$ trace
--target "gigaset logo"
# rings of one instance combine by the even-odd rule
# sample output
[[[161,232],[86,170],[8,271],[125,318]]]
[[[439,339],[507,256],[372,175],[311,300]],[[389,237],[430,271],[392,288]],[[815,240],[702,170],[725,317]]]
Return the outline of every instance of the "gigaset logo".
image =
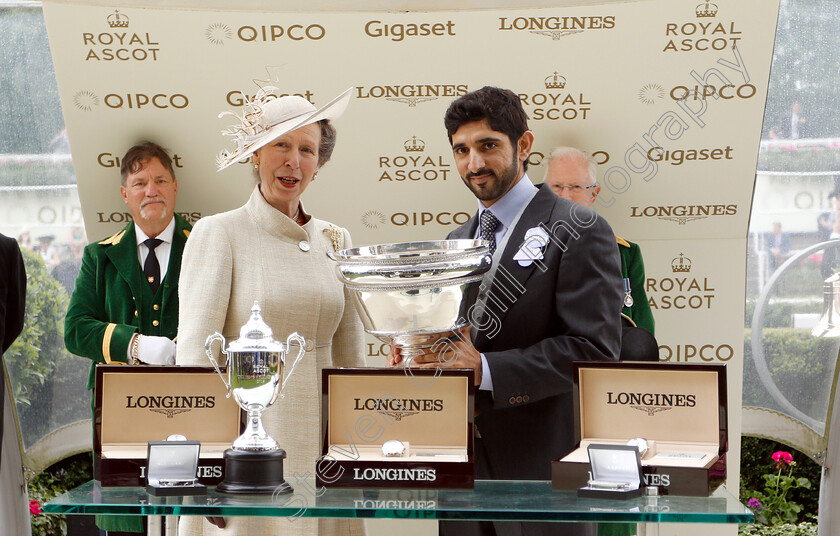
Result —
[[[121,165],[121,159],[120,157],[108,152],[104,152],[97,155],[97,164],[102,167],[107,168],[119,168]],[[181,156],[176,153],[172,155],[172,163],[174,168],[183,168],[181,161]]]
[[[415,24],[417,23],[399,24],[393,24],[385,23],[379,20],[371,20],[366,23],[364,27],[364,32],[368,37],[379,38],[384,37],[396,42],[400,42],[407,38],[421,38],[426,37],[431,38],[443,36],[455,36],[455,23],[450,20],[445,22]]]
[[[253,100],[254,95],[247,95],[239,90],[231,90],[226,93],[225,100],[226,103],[231,106],[240,107]],[[298,96],[307,99],[309,102],[314,104],[313,97],[314,99],[314,93],[310,90],[306,90],[301,93],[274,93],[275,97]]]
[[[675,166],[679,166],[687,162],[694,161],[717,160],[732,160],[732,146],[727,146],[723,148],[680,149],[667,150],[658,146],[650,149],[647,153],[648,159],[655,162],[667,162],[671,165]]]

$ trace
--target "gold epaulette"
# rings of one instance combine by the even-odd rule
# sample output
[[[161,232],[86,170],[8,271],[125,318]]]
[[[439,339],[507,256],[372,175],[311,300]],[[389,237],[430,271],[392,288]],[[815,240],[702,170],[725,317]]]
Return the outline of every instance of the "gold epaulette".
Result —
[[[616,235],[616,240],[619,245],[626,247],[631,247],[630,243],[624,239]]]
[[[127,231],[125,229],[102,241],[98,242],[98,244],[103,245],[115,245],[119,243]]]

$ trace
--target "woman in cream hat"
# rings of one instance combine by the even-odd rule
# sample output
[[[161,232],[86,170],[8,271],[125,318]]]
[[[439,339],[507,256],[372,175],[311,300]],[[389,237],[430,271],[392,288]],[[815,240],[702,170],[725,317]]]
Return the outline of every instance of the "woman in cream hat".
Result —
[[[258,180],[247,203],[238,209],[198,220],[184,249],[179,292],[180,302],[177,365],[210,365],[204,351],[205,339],[214,332],[222,333],[228,341],[238,339],[240,327],[247,322],[255,299],[260,304],[265,322],[272,328],[275,339],[282,340],[295,330],[308,341],[308,350],[287,383],[284,393],[262,416],[267,433],[287,452],[283,470],[287,478],[304,475],[312,479],[321,448],[321,368],[330,366],[363,367],[363,333],[359,317],[347,293],[337,278],[326,252],[351,247],[349,232],[306,213],[300,198],[321,167],[330,157],[337,137],[330,120],[342,114],[350,98],[350,89],[320,109],[298,96],[272,97],[273,88],[262,88],[235,125],[222,133],[235,137],[236,149],[221,154],[218,160],[219,171],[249,157]],[[181,517],[179,529],[180,535],[354,535],[363,533],[362,521],[340,519],[224,518]],[[292,496],[280,494],[278,505]],[[298,500],[312,494],[304,493],[294,499]],[[298,351],[294,347],[289,354],[294,357]]]

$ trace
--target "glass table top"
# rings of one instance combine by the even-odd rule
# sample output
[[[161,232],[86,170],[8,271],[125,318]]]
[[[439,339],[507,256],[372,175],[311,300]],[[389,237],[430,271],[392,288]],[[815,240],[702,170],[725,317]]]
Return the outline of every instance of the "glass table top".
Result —
[[[314,479],[288,479],[295,492],[283,495],[227,495],[218,493],[211,486],[203,496],[157,497],[150,495],[141,487],[101,487],[97,481],[91,481],[51,500],[44,507],[44,512],[50,514],[170,515],[284,517],[289,516],[327,518],[398,518],[419,519],[599,522],[690,523],[750,523],[754,515],[722,486],[709,497],[668,496],[619,500],[578,498],[574,491],[553,491],[549,481],[476,481],[474,490],[440,490],[316,489]]]

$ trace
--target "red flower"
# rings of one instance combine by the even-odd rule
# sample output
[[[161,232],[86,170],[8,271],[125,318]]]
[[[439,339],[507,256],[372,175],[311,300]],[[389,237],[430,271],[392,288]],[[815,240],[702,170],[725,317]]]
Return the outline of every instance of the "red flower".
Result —
[[[777,451],[772,454],[772,459],[777,463],[777,467],[783,463],[788,465],[792,464],[793,460],[792,456],[789,452],[783,451]]]
[[[33,499],[29,501],[29,509],[31,514],[34,515],[40,515],[42,512],[42,507],[38,502],[37,500]]]

